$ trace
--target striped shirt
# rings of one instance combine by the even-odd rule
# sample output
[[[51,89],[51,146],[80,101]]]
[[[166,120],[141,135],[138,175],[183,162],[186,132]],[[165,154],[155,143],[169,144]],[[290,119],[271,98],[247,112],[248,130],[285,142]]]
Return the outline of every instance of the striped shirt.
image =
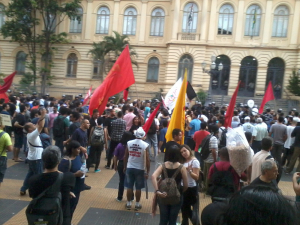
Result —
[[[210,138],[209,147],[210,152],[208,157],[206,157],[208,158],[204,160],[204,162],[209,163],[213,163],[214,161],[214,159],[211,151],[212,149],[216,149],[216,155],[218,155],[218,139],[214,136],[213,136]]]

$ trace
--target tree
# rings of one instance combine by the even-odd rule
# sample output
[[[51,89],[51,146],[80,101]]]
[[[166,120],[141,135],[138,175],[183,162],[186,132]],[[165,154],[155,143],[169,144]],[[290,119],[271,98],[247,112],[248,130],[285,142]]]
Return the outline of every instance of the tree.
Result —
[[[116,61],[118,57],[128,44],[130,53],[131,59],[132,64],[138,67],[138,63],[134,60],[137,56],[136,52],[130,44],[128,35],[122,35],[116,31],[113,31],[114,35],[108,36],[104,36],[102,41],[98,43],[93,43],[92,47],[94,47],[87,53],[92,55],[94,59],[103,61],[102,65],[103,69],[103,72],[105,68],[105,72],[108,73],[113,65]]]
[[[33,73],[33,80],[35,85],[37,70],[37,63],[36,65],[37,53],[42,57],[44,66],[40,70],[42,80],[41,83],[41,93],[44,94],[47,83],[52,77],[50,73],[52,65],[52,55],[56,45],[68,42],[66,32],[56,33],[57,27],[67,18],[74,18],[77,14],[77,10],[80,6],[80,0],[74,0],[67,2],[60,0],[12,0],[5,11],[8,21],[1,27],[1,32],[5,39],[9,37],[14,41],[27,47],[31,61],[27,66]],[[37,31],[38,26],[42,27],[42,31],[38,32]]]
[[[300,96],[300,80],[299,76],[296,71],[297,70],[293,70],[292,74],[289,79],[289,83],[287,87],[288,91],[297,96]]]

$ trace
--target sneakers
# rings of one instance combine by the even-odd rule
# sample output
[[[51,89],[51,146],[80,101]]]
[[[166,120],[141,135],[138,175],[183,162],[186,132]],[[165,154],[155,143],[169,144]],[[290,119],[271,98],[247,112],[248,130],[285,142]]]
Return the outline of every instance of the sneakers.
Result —
[[[106,165],[105,167],[106,169],[110,169],[110,167]]]
[[[127,210],[131,210],[131,203],[126,203],[125,207]]]
[[[142,209],[142,205],[140,204],[136,204],[135,207],[135,211],[140,211],[138,210]]]
[[[90,190],[91,188],[92,187],[85,184],[84,185],[83,190]]]
[[[100,172],[101,170],[100,169],[96,169],[95,172],[96,173]]]
[[[20,191],[20,195],[22,196],[26,195],[26,191]]]
[[[117,201],[120,202],[123,200],[118,198],[118,197],[114,199]],[[127,204],[126,203],[126,205],[127,205]],[[131,208],[131,207],[130,206],[130,208]]]

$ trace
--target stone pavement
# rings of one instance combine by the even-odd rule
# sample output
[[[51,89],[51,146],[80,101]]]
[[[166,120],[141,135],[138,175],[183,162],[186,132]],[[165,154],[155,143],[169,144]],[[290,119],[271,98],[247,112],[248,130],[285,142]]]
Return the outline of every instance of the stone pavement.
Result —
[[[113,170],[108,170],[104,168],[105,163],[103,155],[102,157],[100,165],[101,172],[95,174],[92,167],[86,180],[86,184],[91,185],[92,189],[81,193],[80,200],[74,215],[72,223],[78,225],[92,225],[96,224],[115,225],[141,225],[155,225],[159,224],[159,214],[154,218],[150,215],[153,195],[153,189],[151,181],[148,179],[149,195],[148,201],[145,196],[145,192],[142,193],[141,203],[143,207],[142,210],[137,213],[133,210],[129,211],[125,210],[125,199],[121,202],[116,201],[118,185],[118,174]],[[9,153],[8,160],[8,168],[3,182],[0,188],[0,224],[9,225],[23,225],[27,224],[26,221],[25,210],[30,200],[28,194],[25,196],[20,196],[19,191],[27,172],[28,165],[24,163],[16,163],[11,160],[11,153]],[[288,175],[283,175],[282,180],[279,184],[280,189],[282,190],[283,194],[292,198],[295,195],[292,187],[292,174]],[[206,197],[202,194],[200,194],[200,213],[204,207],[211,202],[209,197]],[[155,164],[151,163],[152,171],[153,171]],[[181,220],[179,215],[178,222]],[[124,192],[124,198],[126,196]]]

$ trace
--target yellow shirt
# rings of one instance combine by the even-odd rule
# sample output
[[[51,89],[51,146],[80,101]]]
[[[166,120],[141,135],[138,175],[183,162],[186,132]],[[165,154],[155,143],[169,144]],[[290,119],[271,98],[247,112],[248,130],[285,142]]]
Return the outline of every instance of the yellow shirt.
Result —
[[[4,133],[0,139],[0,152],[1,156],[3,156],[7,157],[6,147],[12,145],[11,139],[8,133],[5,133],[5,135]],[[0,130],[0,133],[4,131],[2,130]]]

